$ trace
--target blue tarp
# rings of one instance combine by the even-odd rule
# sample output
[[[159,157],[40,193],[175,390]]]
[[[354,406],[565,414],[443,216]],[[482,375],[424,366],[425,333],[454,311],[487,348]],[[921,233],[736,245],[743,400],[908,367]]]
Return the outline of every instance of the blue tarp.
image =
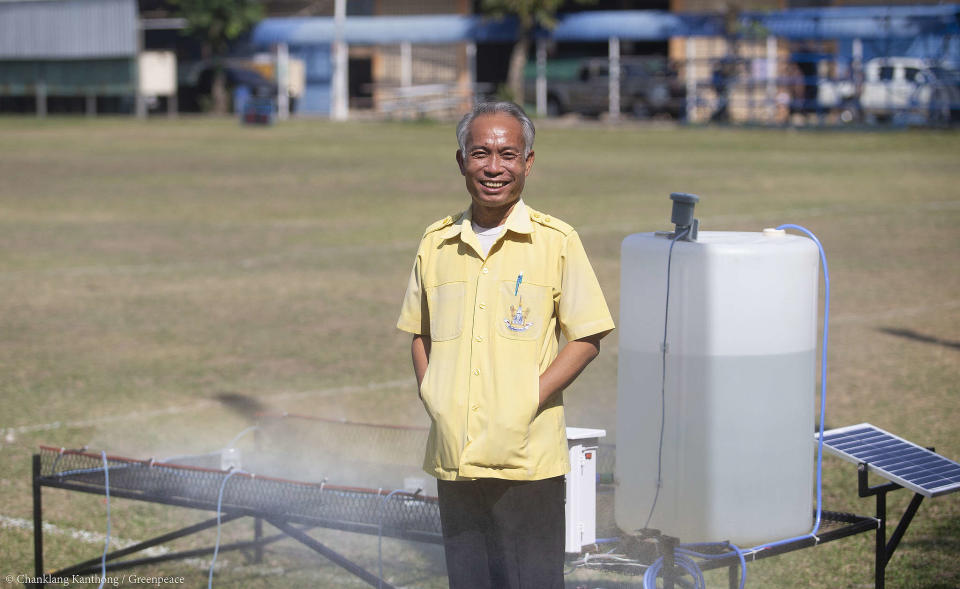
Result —
[[[404,42],[427,44],[456,43],[468,41],[483,42],[513,42],[518,36],[518,26],[515,19],[508,17],[497,19],[473,15],[426,15],[414,16],[348,17],[345,22],[344,39],[348,44],[393,44]],[[595,11],[561,15],[554,30],[537,30],[537,36],[560,41],[605,41],[612,37],[637,41],[666,40],[674,36],[701,36],[722,34],[722,19],[715,15],[698,15],[678,14],[661,11]],[[331,43],[336,35],[332,17],[318,17],[300,18],[265,18],[253,31],[252,40],[255,45],[262,46],[283,42],[293,45]]]
[[[766,13],[746,12],[740,15],[741,31],[790,39],[844,39],[913,38],[923,35],[960,35],[960,4],[911,6],[871,6],[794,9]],[[624,40],[653,41],[679,37],[724,35],[723,16],[716,14],[688,14],[649,10],[634,11],[595,11],[560,15],[554,30],[539,30],[536,35],[558,41],[604,41],[614,36]],[[421,16],[358,16],[345,19],[344,40],[351,44],[393,44],[403,42],[432,44],[465,42],[512,42],[518,34],[516,20],[511,18],[495,19],[474,15],[425,15]],[[252,39],[255,45],[262,46],[283,42],[293,45],[332,43],[335,35],[334,19],[330,17],[265,18],[253,31]]]
[[[647,41],[660,41],[679,36],[714,36],[723,34],[723,21],[718,15],[685,14],[651,10],[643,11],[599,11],[576,13],[560,16],[554,30],[541,32],[542,36],[558,41],[606,41],[613,36],[624,40]]]
[[[473,16],[451,15],[350,17],[345,20],[344,39],[348,44],[395,44],[403,42],[426,44],[458,43],[470,40],[481,42],[511,42],[517,37],[516,22],[512,19],[494,20]],[[335,38],[334,18],[328,17],[318,17],[296,18],[266,18],[254,28],[251,39],[256,46],[263,46],[283,42],[292,45],[302,45],[332,43]]]
[[[740,22],[744,29],[762,32],[781,38],[800,40],[805,39],[833,39],[837,40],[862,39],[907,39],[925,35],[957,35],[960,31],[960,4],[897,6],[864,6],[793,9],[769,13],[742,13]]]
[[[745,12],[740,15],[741,31],[790,39],[842,39],[913,38],[923,35],[960,35],[960,4],[941,5],[815,8],[786,10],[775,12]],[[724,34],[722,14],[688,14],[651,10],[629,11],[595,11],[560,15],[554,30],[539,30],[536,35],[558,41],[605,41],[612,37],[628,40],[647,41],[666,40],[672,37],[719,36]],[[358,16],[345,19],[344,40],[351,44],[394,44],[402,42],[433,44],[465,42],[512,42],[518,34],[516,20],[511,18],[495,19],[474,15],[424,15],[420,16]],[[332,43],[335,35],[334,19],[330,17],[265,18],[253,31],[252,40],[255,45],[262,46],[283,42],[293,45]]]

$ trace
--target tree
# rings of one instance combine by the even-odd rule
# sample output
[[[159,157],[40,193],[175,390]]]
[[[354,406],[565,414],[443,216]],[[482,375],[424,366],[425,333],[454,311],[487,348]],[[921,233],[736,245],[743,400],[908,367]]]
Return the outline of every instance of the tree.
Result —
[[[264,12],[259,0],[170,0],[178,8],[178,12],[187,22],[186,33],[196,37],[202,42],[202,58],[215,60],[214,78],[212,87],[213,111],[219,115],[227,112],[226,78],[224,69],[220,60],[226,53],[230,43],[248,30],[262,18]]]
[[[524,72],[534,30],[538,26],[549,29],[556,25],[556,12],[566,2],[562,0],[483,0],[481,6],[484,13],[496,17],[511,15],[517,17],[520,28],[519,36],[512,50],[509,64],[507,85],[514,103],[522,105],[524,101]],[[597,0],[574,0],[578,4],[592,4]]]

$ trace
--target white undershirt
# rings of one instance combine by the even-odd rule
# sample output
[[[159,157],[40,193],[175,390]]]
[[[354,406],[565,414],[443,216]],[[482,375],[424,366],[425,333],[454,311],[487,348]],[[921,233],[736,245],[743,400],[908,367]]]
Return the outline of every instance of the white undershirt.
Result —
[[[499,236],[503,231],[505,225],[501,225],[489,228],[483,227],[471,220],[471,225],[473,230],[477,237],[483,251],[484,258],[488,255],[489,251]],[[519,208],[519,213],[522,214],[525,207],[521,198],[514,207],[514,212]]]

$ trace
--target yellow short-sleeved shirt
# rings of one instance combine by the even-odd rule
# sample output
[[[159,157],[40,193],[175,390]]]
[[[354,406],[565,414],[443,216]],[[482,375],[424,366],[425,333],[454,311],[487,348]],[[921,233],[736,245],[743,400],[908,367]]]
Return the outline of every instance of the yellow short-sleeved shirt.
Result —
[[[477,236],[471,228],[470,210],[430,225],[422,238],[402,306],[398,329],[430,337],[432,343],[428,368],[421,385],[421,397],[432,422],[424,464],[424,471],[442,480],[489,478],[536,480],[565,474],[569,469],[562,396],[557,394],[539,411],[539,376],[557,356],[561,331],[569,341],[614,329],[614,324],[595,275],[576,232],[568,224],[520,204],[509,214],[504,230],[484,258]],[[522,271],[523,277],[517,289],[517,277]]]

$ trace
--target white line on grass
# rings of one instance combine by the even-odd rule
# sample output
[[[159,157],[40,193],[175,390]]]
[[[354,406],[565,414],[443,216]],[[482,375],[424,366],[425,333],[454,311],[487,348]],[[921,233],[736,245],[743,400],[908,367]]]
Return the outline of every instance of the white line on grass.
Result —
[[[84,543],[91,544],[103,545],[105,541],[105,535],[97,532],[69,527],[60,527],[45,521],[42,525],[44,534],[69,537]],[[0,528],[10,528],[33,531],[34,526],[33,521],[25,519],[0,515]],[[119,549],[135,545],[140,542],[111,536],[111,545]],[[143,553],[148,556],[159,556],[169,553],[169,549],[162,546],[146,548]]]
[[[386,253],[416,252],[417,243],[408,241],[371,244],[364,243],[348,245],[301,248],[285,250],[274,253],[229,260],[213,259],[194,261],[135,264],[74,266],[44,269],[32,271],[23,269],[4,271],[0,271],[0,279],[16,279],[31,275],[60,276],[72,277],[76,276],[103,275],[113,276],[126,275],[136,276],[140,275],[206,268],[215,270],[227,268],[238,268],[249,269],[293,260],[308,259],[335,259],[353,255],[378,255]]]
[[[6,438],[12,434],[15,435],[40,431],[47,431],[65,428],[95,427],[112,423],[146,419],[190,412],[219,406],[220,402],[210,399],[206,399],[191,404],[174,406],[153,410],[137,411],[121,415],[110,415],[71,421],[62,421],[0,428],[0,439]],[[285,401],[313,397],[321,397],[351,394],[409,386],[413,380],[406,378],[362,385],[349,385],[315,390],[286,392],[273,395],[262,395],[253,398],[264,402],[277,401]]]

